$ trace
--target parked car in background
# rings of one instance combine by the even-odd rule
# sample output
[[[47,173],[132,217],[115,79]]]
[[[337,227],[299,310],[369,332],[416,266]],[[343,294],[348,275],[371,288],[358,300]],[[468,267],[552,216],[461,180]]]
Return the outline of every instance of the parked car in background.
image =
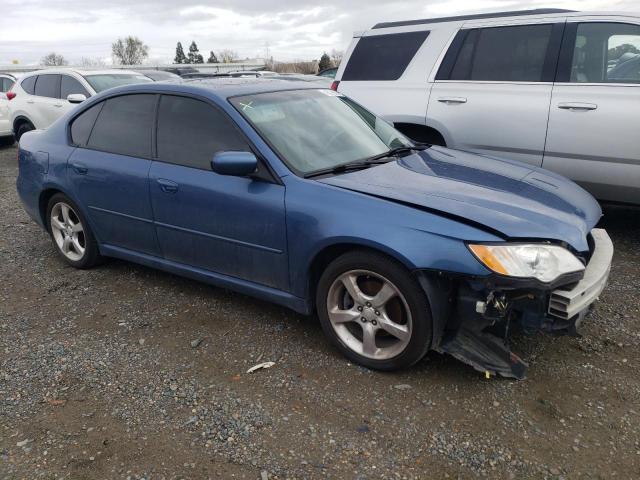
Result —
[[[640,136],[637,131],[640,124],[640,99],[640,61],[635,57],[624,61],[623,54],[640,50],[640,15],[629,13],[585,13],[551,9],[381,23],[366,32],[355,35],[337,74],[335,87],[394,124],[401,131],[415,140],[519,160],[563,174],[579,183],[601,200],[640,204]]]
[[[200,71],[193,67],[171,67],[169,68],[164,68],[163,70],[177,75],[182,77],[185,74],[193,73],[197,73]]]
[[[328,68],[321,71],[316,75],[319,76],[328,78],[332,79],[336,76],[338,69],[337,67],[331,67],[333,68]]]
[[[595,227],[601,216],[600,206],[586,191],[563,177],[520,162],[493,159],[441,147],[418,145],[351,99],[311,83],[246,78],[128,86],[102,92],[46,129],[27,133],[20,142],[18,192],[28,214],[49,232],[62,260],[79,269],[96,265],[101,256],[117,257],[259,297],[308,315],[316,311],[326,335],[349,359],[371,368],[387,370],[409,366],[420,360],[430,348],[449,353],[486,373],[523,378],[527,365],[508,349],[509,334],[518,328],[573,333],[607,282],[613,250],[607,233]]]
[[[18,142],[25,132],[36,129],[44,129],[77,104],[98,93],[111,88],[128,84],[153,82],[150,78],[137,72],[122,70],[84,70],[66,68],[42,70],[28,73],[17,82],[6,95],[9,100],[10,120],[12,129]]]
[[[12,87],[16,80],[16,77],[10,74],[4,74],[0,73],[0,145],[12,144],[14,141],[10,118],[8,99],[6,93]]]
[[[144,70],[136,70],[136,74],[137,73],[144,75],[148,77],[154,81],[176,81],[182,78],[177,74],[162,70],[151,69],[147,70]]]

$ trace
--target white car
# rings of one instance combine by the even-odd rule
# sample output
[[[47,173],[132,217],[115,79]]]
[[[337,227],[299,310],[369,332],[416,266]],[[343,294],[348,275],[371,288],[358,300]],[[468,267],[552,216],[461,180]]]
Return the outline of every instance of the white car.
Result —
[[[572,179],[601,200],[640,204],[640,58],[640,13],[577,12],[553,9],[544,9],[382,23],[355,35],[335,78],[334,88],[391,122],[401,131],[415,140],[522,161],[554,171]]]
[[[72,108],[89,97],[106,89],[128,84],[137,83],[152,82],[151,78],[136,72],[121,70],[102,70],[98,71],[63,68],[42,70],[28,73],[18,81],[14,85],[6,95],[9,100],[10,119],[12,131],[18,141],[25,132],[36,129],[44,129]]]
[[[11,124],[8,99],[5,92],[9,91],[16,81],[16,77],[10,74],[0,74],[0,145],[11,144],[13,143],[13,133]]]

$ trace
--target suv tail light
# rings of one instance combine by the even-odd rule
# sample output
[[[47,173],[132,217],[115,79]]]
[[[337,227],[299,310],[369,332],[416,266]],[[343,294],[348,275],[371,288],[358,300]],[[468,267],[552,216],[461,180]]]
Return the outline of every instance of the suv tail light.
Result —
[[[11,100],[16,97],[17,94],[15,92],[9,91],[5,93],[7,100]]]
[[[338,91],[338,87],[340,83],[340,81],[333,81],[330,88],[332,89],[330,90]]]

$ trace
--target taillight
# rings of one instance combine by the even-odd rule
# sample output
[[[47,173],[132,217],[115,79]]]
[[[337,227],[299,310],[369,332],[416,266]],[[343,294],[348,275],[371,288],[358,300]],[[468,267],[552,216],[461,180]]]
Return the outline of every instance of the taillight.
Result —
[[[333,81],[330,88],[332,89],[330,90],[338,91],[338,87],[340,83],[340,81]]]
[[[5,95],[8,100],[11,100],[16,97],[16,93],[11,91],[7,91]]]

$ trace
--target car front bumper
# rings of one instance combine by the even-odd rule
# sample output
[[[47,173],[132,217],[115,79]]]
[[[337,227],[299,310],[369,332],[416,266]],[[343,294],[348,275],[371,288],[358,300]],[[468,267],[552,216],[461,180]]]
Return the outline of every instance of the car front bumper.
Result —
[[[575,285],[558,288],[551,293],[548,308],[548,315],[554,318],[569,320],[583,312],[597,299],[606,286],[609,276],[614,249],[611,239],[604,229],[593,229],[591,233],[594,245],[593,252],[585,270],[583,278]]]

